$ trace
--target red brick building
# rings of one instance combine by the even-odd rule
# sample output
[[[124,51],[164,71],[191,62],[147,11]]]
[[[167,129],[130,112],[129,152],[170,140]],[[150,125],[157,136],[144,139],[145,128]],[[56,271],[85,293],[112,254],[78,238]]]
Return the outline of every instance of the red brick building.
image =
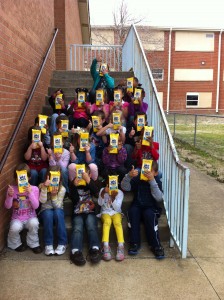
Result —
[[[224,38],[221,29],[179,28],[141,27],[136,27],[142,43],[158,90],[160,100],[165,111],[175,112],[224,114]],[[116,31],[111,27],[100,27],[92,27],[92,43],[94,44],[103,42],[102,36],[106,36],[111,44],[115,44],[117,40]]]
[[[32,87],[46,51],[53,36],[54,28],[59,28],[59,32],[43,72],[24,120],[5,165],[0,175],[0,251],[3,247],[10,213],[4,207],[4,202],[7,185],[13,182],[13,172],[16,165],[21,162],[24,145],[27,140],[27,129],[34,124],[34,119],[42,110],[53,70],[58,69],[66,69],[69,64],[69,47],[71,43],[90,43],[90,33],[88,0],[55,0],[35,1],[23,0],[19,1],[5,0],[0,2],[0,103],[1,107],[0,114],[0,159],[1,159],[14,130],[16,124],[23,109]]]

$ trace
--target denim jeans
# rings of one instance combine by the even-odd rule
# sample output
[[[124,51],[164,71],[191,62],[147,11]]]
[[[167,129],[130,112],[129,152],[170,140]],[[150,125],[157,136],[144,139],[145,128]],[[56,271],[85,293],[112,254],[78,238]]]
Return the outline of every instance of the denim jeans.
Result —
[[[82,252],[83,246],[83,241],[84,227],[85,225],[87,231],[89,244],[89,248],[91,248],[94,246],[100,247],[99,241],[97,223],[97,218],[95,214],[91,213],[87,214],[75,215],[73,218],[71,242],[71,250],[73,249],[77,249]]]
[[[49,245],[53,245],[54,235],[53,230],[53,226],[55,222],[57,235],[58,244],[61,245],[67,245],[67,234],[66,230],[64,217],[64,213],[63,209],[57,208],[59,209],[46,209],[41,212],[41,219],[43,223],[44,231],[44,240],[45,246]]]
[[[161,246],[160,241],[158,227],[158,219],[159,213],[157,213],[154,209],[150,207],[146,207],[144,208],[134,205],[132,205],[128,211],[128,218],[131,226],[130,231],[130,243],[132,243],[140,245],[141,241],[140,226],[142,218],[144,223],[147,240],[149,245],[153,247],[159,247]]]
[[[37,186],[41,183],[42,183],[46,180],[46,176],[47,170],[48,169],[44,168],[42,169],[38,172],[37,170],[33,169],[29,170],[31,171],[31,175],[30,184],[36,186]]]
[[[68,180],[68,168],[66,167],[61,167],[62,180],[62,184],[65,188],[67,193],[69,193]]]

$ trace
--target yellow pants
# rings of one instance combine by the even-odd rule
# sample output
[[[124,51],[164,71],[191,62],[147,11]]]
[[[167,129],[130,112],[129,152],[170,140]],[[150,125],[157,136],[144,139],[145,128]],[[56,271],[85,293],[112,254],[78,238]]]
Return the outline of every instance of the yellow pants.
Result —
[[[120,213],[118,213],[111,216],[107,214],[102,214],[101,218],[103,225],[103,231],[102,242],[109,242],[109,236],[111,224],[113,223],[116,233],[118,243],[124,243],[123,229],[122,226],[122,217]]]

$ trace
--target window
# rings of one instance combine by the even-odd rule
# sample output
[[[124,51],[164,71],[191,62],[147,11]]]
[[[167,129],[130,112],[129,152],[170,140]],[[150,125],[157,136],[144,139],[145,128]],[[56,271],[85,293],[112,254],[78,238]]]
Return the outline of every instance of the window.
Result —
[[[187,93],[186,96],[186,106],[189,107],[195,107],[199,106],[199,94],[197,93]]]
[[[152,69],[152,75],[155,80],[163,80],[163,74],[164,70],[162,69]]]

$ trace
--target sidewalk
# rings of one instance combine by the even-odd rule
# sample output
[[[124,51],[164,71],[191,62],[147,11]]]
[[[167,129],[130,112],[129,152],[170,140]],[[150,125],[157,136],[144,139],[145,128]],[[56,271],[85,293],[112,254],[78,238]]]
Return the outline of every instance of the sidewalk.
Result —
[[[24,255],[8,251],[0,257],[0,300],[41,299],[64,299],[68,300],[89,299],[120,299],[124,300],[153,299],[179,299],[183,300],[187,299],[194,300],[199,299],[203,300],[224,299],[224,185],[218,182],[189,165],[191,172],[191,178],[189,212],[189,224],[188,257],[184,260],[178,255],[177,250],[168,248],[168,243],[164,245],[166,252],[166,259],[159,261],[155,260],[145,244],[140,255],[135,258],[127,256],[124,262],[118,263],[114,261],[108,262],[103,261],[97,266],[91,266],[89,262],[83,267],[78,267],[70,263],[66,254],[61,257],[46,257],[42,255],[35,255],[28,250],[25,260]]]

